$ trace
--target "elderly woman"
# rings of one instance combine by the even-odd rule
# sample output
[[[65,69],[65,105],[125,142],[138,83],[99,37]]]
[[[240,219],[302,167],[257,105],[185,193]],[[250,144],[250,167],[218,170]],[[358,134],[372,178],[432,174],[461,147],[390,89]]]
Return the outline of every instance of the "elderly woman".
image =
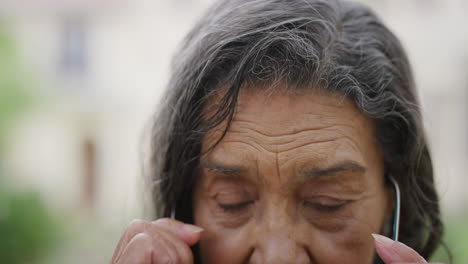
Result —
[[[173,71],[153,132],[152,177],[155,208],[162,219],[152,222],[140,220],[132,222],[124,233],[115,251],[112,263],[221,263],[225,264],[260,263],[370,264],[375,263],[425,263],[441,242],[442,226],[430,155],[422,125],[420,111],[409,63],[400,42],[369,9],[357,3],[337,0],[221,0],[211,8],[188,35],[175,59]],[[400,242],[390,240],[399,236]]]

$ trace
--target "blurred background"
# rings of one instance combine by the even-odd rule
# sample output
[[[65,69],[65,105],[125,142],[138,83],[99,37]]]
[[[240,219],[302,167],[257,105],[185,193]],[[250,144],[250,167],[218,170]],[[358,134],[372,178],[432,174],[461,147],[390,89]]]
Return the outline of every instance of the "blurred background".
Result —
[[[147,217],[142,161],[146,156],[145,134],[169,75],[170,60],[184,35],[214,0],[156,0],[150,1],[108,0],[0,0],[0,263],[108,263],[121,233],[131,219]],[[402,41],[412,62],[423,105],[426,125],[433,154],[437,182],[447,226],[446,242],[455,255],[455,264],[468,263],[468,193],[466,184],[468,165],[468,0],[361,0],[373,8]],[[446,255],[440,251],[433,260],[446,261]]]

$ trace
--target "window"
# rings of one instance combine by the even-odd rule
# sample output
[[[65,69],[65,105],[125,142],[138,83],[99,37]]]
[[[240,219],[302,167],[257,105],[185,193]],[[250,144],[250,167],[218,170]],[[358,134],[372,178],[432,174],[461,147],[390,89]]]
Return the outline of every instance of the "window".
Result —
[[[63,27],[62,32],[60,50],[61,50],[59,66],[60,68],[60,72],[64,74],[82,75],[86,73],[87,69],[87,30],[85,22],[80,18],[67,18],[64,22],[62,26]]]

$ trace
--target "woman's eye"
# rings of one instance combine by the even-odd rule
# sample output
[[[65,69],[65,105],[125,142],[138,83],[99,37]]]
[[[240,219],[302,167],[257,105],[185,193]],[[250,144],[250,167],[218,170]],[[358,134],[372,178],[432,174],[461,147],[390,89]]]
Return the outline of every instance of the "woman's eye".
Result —
[[[217,202],[218,206],[223,210],[227,212],[236,212],[241,211],[246,209],[251,205],[253,204],[253,201],[244,201],[246,202],[227,204],[225,204]]]
[[[328,213],[332,213],[337,212],[345,207],[348,203],[348,201],[335,201],[331,203],[319,202],[304,201],[304,205],[309,208],[311,208],[319,212]]]

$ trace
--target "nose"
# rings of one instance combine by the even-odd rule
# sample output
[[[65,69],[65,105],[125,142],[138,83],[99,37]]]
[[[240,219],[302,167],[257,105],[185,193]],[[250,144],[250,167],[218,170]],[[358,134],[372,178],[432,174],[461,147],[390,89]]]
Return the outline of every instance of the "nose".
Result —
[[[312,263],[307,253],[306,248],[300,245],[293,240],[289,238],[285,237],[264,237],[254,250],[251,260],[251,264],[287,264],[291,263],[300,264],[308,264]]]
[[[262,219],[261,223],[258,223],[255,233],[255,243],[250,262],[252,264],[262,264],[266,263],[271,264],[286,264],[290,263],[301,264],[311,264],[312,262],[310,255],[308,253],[306,243],[301,240],[302,235],[293,219],[288,217],[276,218],[270,216],[266,219]]]

